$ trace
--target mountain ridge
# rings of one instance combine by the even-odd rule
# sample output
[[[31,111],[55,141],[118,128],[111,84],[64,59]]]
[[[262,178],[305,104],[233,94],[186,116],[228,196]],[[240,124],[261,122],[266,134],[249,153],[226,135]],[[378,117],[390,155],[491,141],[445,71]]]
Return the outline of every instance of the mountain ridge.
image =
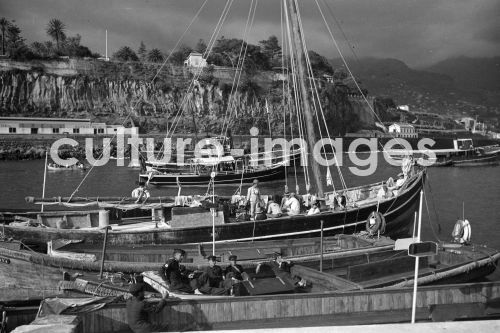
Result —
[[[497,57],[485,58],[455,57],[447,59],[423,68],[412,68],[401,60],[390,58],[379,58],[371,57],[348,60],[348,65],[355,76],[364,88],[368,89],[370,95],[392,97],[397,105],[409,105],[411,110],[437,113],[454,117],[465,116],[478,116],[490,122],[498,127],[500,115],[500,56]],[[345,71],[345,67],[339,59],[331,59],[330,62],[335,69]]]

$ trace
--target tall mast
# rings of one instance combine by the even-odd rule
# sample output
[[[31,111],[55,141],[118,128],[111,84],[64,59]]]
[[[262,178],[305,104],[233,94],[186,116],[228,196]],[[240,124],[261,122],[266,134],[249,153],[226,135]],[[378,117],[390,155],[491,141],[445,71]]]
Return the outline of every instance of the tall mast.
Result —
[[[310,99],[308,91],[306,87],[306,65],[304,57],[304,50],[302,44],[302,33],[299,26],[297,15],[297,10],[295,0],[283,0],[287,2],[289,9],[293,34],[293,41],[294,51],[297,61],[297,66],[299,78],[298,77],[299,86],[302,92],[302,101],[305,118],[307,137],[309,150],[308,157],[308,165],[311,167],[318,196],[323,197],[324,193],[323,184],[321,181],[320,171],[318,163],[314,160],[313,151],[317,138],[316,138],[314,126],[314,121],[310,106]]]

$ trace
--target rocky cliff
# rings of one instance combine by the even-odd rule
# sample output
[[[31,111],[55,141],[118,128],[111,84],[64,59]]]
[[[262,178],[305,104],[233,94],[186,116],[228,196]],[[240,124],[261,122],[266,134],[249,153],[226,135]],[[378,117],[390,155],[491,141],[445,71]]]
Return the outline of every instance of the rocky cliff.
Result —
[[[0,116],[30,116],[84,118],[111,123],[122,123],[130,120],[144,131],[165,131],[173,126],[179,131],[192,132],[194,128],[198,131],[216,131],[220,129],[224,118],[232,131],[247,133],[251,125],[267,130],[267,119],[265,100],[267,100],[271,114],[271,121],[277,134],[282,132],[283,108],[281,104],[281,83],[273,80],[273,73],[261,73],[250,78],[243,77],[239,89],[229,107],[228,99],[234,73],[229,69],[216,69],[203,74],[193,85],[193,75],[187,68],[170,66],[162,68],[157,64],[123,63],[77,60],[67,60],[57,61],[16,62],[0,59]],[[365,126],[373,124],[373,117],[369,115],[369,109],[358,101],[352,101],[350,111],[356,113]],[[230,113],[229,117],[225,117],[226,112]],[[338,110],[326,110],[334,113]]]

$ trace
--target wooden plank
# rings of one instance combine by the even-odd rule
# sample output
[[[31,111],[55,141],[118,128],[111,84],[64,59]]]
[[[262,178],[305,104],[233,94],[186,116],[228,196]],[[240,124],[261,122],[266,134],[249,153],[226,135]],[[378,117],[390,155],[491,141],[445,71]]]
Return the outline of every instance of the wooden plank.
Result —
[[[368,280],[374,280],[378,278],[386,277],[393,274],[399,274],[405,272],[411,272],[415,266],[415,259],[412,257],[407,256],[398,258],[388,259],[375,262],[350,266],[347,268],[347,279],[356,282]],[[420,258],[420,264],[422,268],[426,268],[428,266],[426,258]]]
[[[318,270],[314,269],[300,265],[293,265],[291,271],[293,275],[299,276],[305,280],[310,281],[314,284],[318,284],[328,290],[352,290],[361,289],[361,286],[348,280],[342,278],[335,275],[317,271]]]

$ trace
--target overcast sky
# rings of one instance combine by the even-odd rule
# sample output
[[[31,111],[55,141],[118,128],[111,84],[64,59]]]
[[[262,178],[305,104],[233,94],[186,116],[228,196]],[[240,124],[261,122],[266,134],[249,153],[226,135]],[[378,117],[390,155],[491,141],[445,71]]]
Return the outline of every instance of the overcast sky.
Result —
[[[428,65],[445,58],[462,55],[486,57],[500,55],[500,0],[318,0],[345,55],[352,56],[344,34],[358,57],[370,56],[401,59],[413,67]],[[105,54],[105,30],[108,29],[108,53],[112,53],[122,46],[129,46],[136,50],[142,40],[148,49],[155,47],[165,51],[170,51],[202,4],[203,0],[0,0],[0,16],[16,21],[28,43],[49,40],[44,30],[50,18],[58,18],[66,24],[67,35],[81,34],[83,43],[93,51]],[[339,55],[332,43],[314,0],[300,0],[304,28],[309,47],[329,58],[335,58]],[[281,36],[280,11],[280,0],[259,0],[254,24],[248,40],[254,43],[271,35]],[[199,38],[209,40],[227,0],[210,0],[182,41],[192,47]],[[251,0],[235,0],[220,34],[226,37],[242,38]],[[329,5],[344,33],[337,26],[325,2]]]

